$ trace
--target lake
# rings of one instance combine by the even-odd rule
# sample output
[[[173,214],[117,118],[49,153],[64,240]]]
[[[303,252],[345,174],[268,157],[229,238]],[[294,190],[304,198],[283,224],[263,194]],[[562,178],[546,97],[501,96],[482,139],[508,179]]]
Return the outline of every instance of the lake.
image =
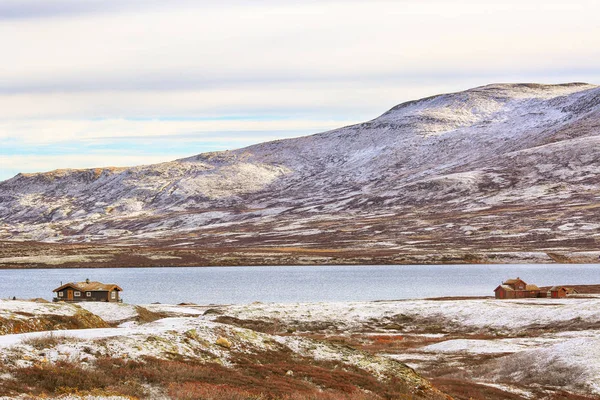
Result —
[[[40,298],[51,299],[53,289],[67,282],[90,280],[119,284],[124,290],[122,297],[126,303],[141,304],[156,302],[169,303],[193,302],[199,304],[215,304],[250,303],[255,301],[268,302],[366,301],[451,296],[493,296],[493,291],[503,280],[518,276],[527,282],[543,286],[559,284],[600,284],[600,265],[593,264],[539,265],[412,265],[390,266],[309,266],[245,267],[224,267],[69,269],[0,270],[0,298]]]

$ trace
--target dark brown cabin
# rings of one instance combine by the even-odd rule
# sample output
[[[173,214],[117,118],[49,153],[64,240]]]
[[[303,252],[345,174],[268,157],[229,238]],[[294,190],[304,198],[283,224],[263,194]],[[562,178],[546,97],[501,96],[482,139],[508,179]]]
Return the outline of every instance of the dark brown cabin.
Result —
[[[533,298],[543,297],[541,291],[538,286],[532,284],[528,284],[521,279],[517,277],[516,279],[510,279],[504,282],[494,290],[496,298],[501,299]]]
[[[69,302],[121,302],[120,293],[123,289],[115,284],[103,284],[105,283],[91,281],[88,279],[84,282],[75,282],[67,283],[53,290],[55,294],[53,301],[56,302],[62,301]]]

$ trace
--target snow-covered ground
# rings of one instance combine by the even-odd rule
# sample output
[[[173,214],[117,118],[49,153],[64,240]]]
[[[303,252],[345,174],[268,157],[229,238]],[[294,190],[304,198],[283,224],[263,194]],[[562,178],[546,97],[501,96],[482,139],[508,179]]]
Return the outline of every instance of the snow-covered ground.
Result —
[[[100,356],[117,357],[127,359],[138,359],[144,356],[152,356],[162,358],[168,358],[170,354],[178,354],[184,357],[198,357],[198,349],[202,348],[226,364],[229,352],[217,344],[217,339],[222,336],[228,337],[233,346],[251,346],[252,348],[265,350],[273,347],[271,337],[253,333],[245,334],[244,330],[195,318],[165,318],[148,324],[111,328],[67,330],[36,332],[0,336],[0,346],[5,364],[13,362],[18,366],[32,365],[38,362],[65,360],[83,362],[89,362]],[[29,343],[37,339],[48,339],[55,338],[61,343],[41,353],[41,352]],[[14,355],[16,351],[20,356],[15,360]],[[201,342],[190,340],[195,338],[201,339]]]
[[[17,301],[0,299],[0,317],[13,317],[17,318],[22,317],[26,318],[33,315],[60,315],[73,316],[77,311],[77,306],[64,303],[59,304],[57,303],[40,303],[28,301]]]
[[[422,340],[423,344],[407,348],[403,354],[391,354],[390,357],[404,361],[419,371],[444,363],[469,370],[472,356],[493,356],[492,361],[486,362],[481,369],[487,372],[479,377],[477,369],[470,372],[480,383],[529,385],[539,383],[548,387],[559,387],[577,392],[600,394],[600,298],[498,300],[490,299],[452,300],[419,300],[349,303],[261,304],[230,306],[223,309],[224,314],[245,320],[281,321],[287,326],[297,327],[310,326],[310,322],[330,324],[323,330],[335,334],[354,334],[368,329],[387,334],[391,326],[411,340]],[[417,332],[433,328],[445,332],[425,334]],[[513,366],[509,372],[500,368],[504,364]],[[483,335],[484,339],[476,338]]]
[[[600,323],[600,298],[570,298],[568,299],[531,299],[498,301],[493,299],[453,300],[415,300],[342,303],[256,304],[227,306],[227,313],[242,319],[255,319],[272,318],[292,324],[296,321],[331,321],[337,326],[352,329],[371,324],[374,320],[381,324],[385,321],[392,322],[400,318],[407,327],[411,327],[411,320],[421,325],[427,319],[444,325],[444,330],[487,330],[514,333],[538,326],[545,327],[574,320],[579,320],[591,323]]]
[[[112,323],[123,321],[136,317],[138,313],[135,306],[129,304],[117,303],[84,302],[81,302],[78,306],[98,316],[107,322]]]
[[[326,342],[318,342],[304,337],[272,335],[214,321],[198,314],[197,310],[191,307],[170,305],[153,305],[153,311],[175,314],[180,310],[183,316],[163,318],[150,323],[126,322],[117,327],[43,331],[0,335],[0,361],[4,366],[23,367],[58,361],[69,361],[84,365],[92,363],[98,358],[103,357],[137,360],[147,356],[171,360],[175,354],[180,358],[202,360],[232,367],[230,359],[234,353],[252,354],[257,352],[290,350],[300,356],[317,360],[334,361],[356,366],[382,378],[400,370],[417,380],[421,379],[408,369],[392,360],[342,347]],[[134,318],[141,308],[122,304],[98,303],[85,303],[74,305],[62,303],[44,304],[40,307],[35,307],[25,301],[0,302],[0,308],[4,307],[7,317],[24,309],[32,311],[32,315],[43,317],[48,306],[78,309],[80,305],[92,312],[111,321],[121,321],[125,318]]]
[[[527,391],[528,384],[545,389],[559,388],[577,393],[600,395],[600,298],[584,298],[507,300],[503,301],[491,299],[383,301],[379,302],[271,304],[257,303],[242,305],[207,306],[154,304],[141,307],[170,317],[144,324],[135,321],[139,309],[128,304],[83,303],[81,307],[111,323],[128,321],[114,328],[25,333],[0,336],[0,351],[4,363],[17,366],[61,360],[77,360],[85,364],[100,356],[120,357],[132,359],[148,356],[168,358],[172,354],[217,360],[227,366],[229,352],[216,342],[221,337],[226,338],[236,352],[253,352],[285,347],[298,354],[322,360],[334,360],[362,366],[376,375],[393,368],[384,361],[329,343],[326,337],[379,338],[387,336],[412,343],[393,353],[380,352],[383,359],[402,361],[422,372],[442,363],[469,374],[476,382],[507,388],[514,392]],[[64,304],[42,304],[19,301],[0,301],[0,314],[6,318],[23,313],[39,316],[52,310],[58,314],[73,315],[80,306]],[[60,339],[58,344],[41,352],[33,342],[50,336]],[[267,334],[244,328],[253,324],[270,324],[280,330]],[[321,335],[325,340],[315,341],[305,336]]]

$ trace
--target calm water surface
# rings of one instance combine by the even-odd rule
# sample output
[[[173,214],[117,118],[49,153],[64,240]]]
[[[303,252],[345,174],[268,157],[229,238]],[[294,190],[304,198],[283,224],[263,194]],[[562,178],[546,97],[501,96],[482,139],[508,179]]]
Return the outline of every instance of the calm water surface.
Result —
[[[362,301],[452,296],[493,295],[493,290],[502,280],[512,277],[520,277],[527,282],[543,286],[558,284],[600,284],[600,265],[511,265],[361,266],[318,266],[163,268],[0,270],[0,298],[42,298],[51,299],[53,289],[66,282],[90,280],[119,284],[124,290],[122,296],[127,303],[140,304],[156,302],[168,303],[193,302],[199,304],[218,304],[249,303],[254,301],[269,302]]]

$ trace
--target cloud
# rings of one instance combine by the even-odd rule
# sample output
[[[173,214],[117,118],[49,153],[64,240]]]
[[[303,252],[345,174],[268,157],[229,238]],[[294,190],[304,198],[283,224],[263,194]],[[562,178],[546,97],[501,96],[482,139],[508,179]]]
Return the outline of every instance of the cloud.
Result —
[[[22,19],[41,18],[74,17],[90,14],[108,14],[146,11],[156,9],[166,9],[196,7],[208,8],[241,7],[250,5],[246,0],[221,0],[217,2],[210,0],[171,0],[167,1],[161,0],[3,0],[0,4],[0,19]],[[263,5],[273,5],[282,4],[285,0],[256,0],[252,2],[252,6]],[[335,0],[304,0],[303,3],[335,3]],[[346,0],[347,3],[360,0]],[[295,1],[288,1],[290,5]]]
[[[469,3],[424,1],[340,3],[258,2],[252,6],[210,7],[204,3],[160,9],[143,8],[134,13],[120,12],[83,15],[79,18],[7,21],[0,26],[3,55],[10,62],[3,65],[0,89],[7,93],[46,91],[109,90],[172,90],[238,87],[250,84],[280,84],[335,81],[358,82],[364,79],[382,83],[403,76],[450,74],[549,69],[598,69],[600,56],[600,29],[595,16],[600,13],[600,5],[585,1],[544,4],[543,14],[538,1]],[[575,21],[564,16],[575,13],[579,16]]]
[[[182,6],[191,3],[191,1],[181,0],[170,0],[168,3],[160,0],[3,0],[0,4],[0,19],[17,19],[46,18],[71,16],[76,16],[99,13],[103,14],[136,10],[136,11],[163,6],[164,7]]]
[[[371,82],[359,84],[331,83],[319,84],[270,85],[200,90],[144,91],[123,91],[113,90],[80,92],[0,94],[0,107],[4,120],[24,119],[28,120],[45,119],[103,119],[162,118],[166,117],[181,118],[225,118],[238,115],[255,116],[270,116],[274,119],[291,119],[311,121],[317,120],[358,121],[365,118],[372,118],[400,102],[435,93],[440,90],[467,89],[465,82],[433,85],[424,83],[414,84],[375,84]],[[468,83],[483,82],[487,80],[480,80]]]
[[[0,122],[0,143],[10,140],[23,145],[46,145],[56,143],[84,143],[97,142],[104,143],[120,139],[153,138],[168,138],[172,139],[183,138],[198,141],[219,139],[223,142],[252,143],[269,137],[269,132],[277,132],[281,134],[287,132],[315,133],[348,124],[349,121],[276,120],[220,119],[192,120],[157,120],[101,119],[103,120],[17,120]]]
[[[190,155],[206,149],[231,148],[273,138],[312,133],[374,118],[398,103],[439,93],[462,90],[495,82],[531,82],[554,83],[574,81],[600,82],[600,3],[592,0],[555,1],[527,0],[484,1],[466,0],[337,1],[234,0],[212,1],[172,0],[4,0],[0,2],[0,43],[4,58],[0,74],[0,150],[4,171],[46,169],[58,167],[102,165],[111,158],[132,163],[154,160],[156,149],[169,149],[167,157]],[[179,154],[187,148],[168,145],[168,138],[187,144],[191,154]],[[127,152],[137,148],[136,159],[119,152],[118,145]]]
[[[99,120],[21,120],[0,122],[0,180],[7,179],[21,172],[36,172],[62,168],[83,168],[109,166],[128,166],[173,160],[209,151],[218,151],[238,148],[261,142],[290,137],[297,137],[340,126],[343,121],[271,120],[267,116],[265,120],[253,120],[245,118],[194,120],[129,120],[121,119]]]
[[[87,168],[104,167],[110,166],[115,167],[121,167],[150,164],[162,162],[171,161],[179,157],[170,154],[166,155],[133,155],[111,154],[73,154],[69,155],[11,155],[7,156],[3,155],[0,164],[0,180],[7,179],[19,173],[26,172],[37,172],[58,169]]]

